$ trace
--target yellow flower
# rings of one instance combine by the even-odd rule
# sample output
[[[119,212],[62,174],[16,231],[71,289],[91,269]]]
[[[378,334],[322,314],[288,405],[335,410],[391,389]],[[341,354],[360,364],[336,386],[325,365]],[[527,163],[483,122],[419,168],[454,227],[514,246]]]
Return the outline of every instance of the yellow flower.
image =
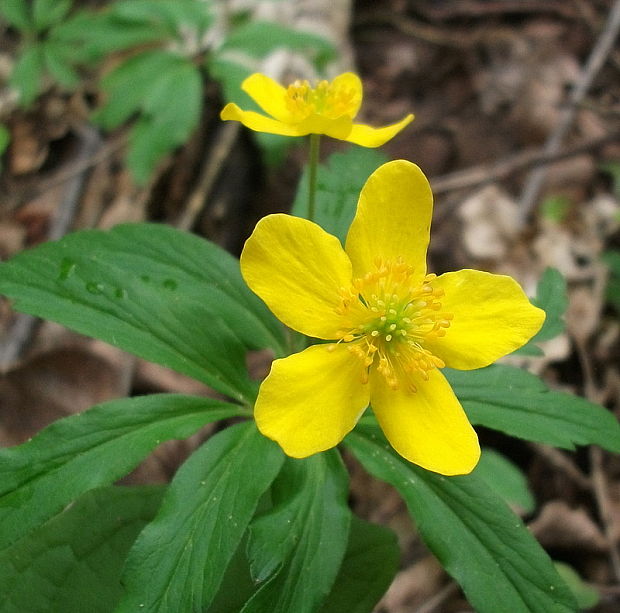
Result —
[[[278,442],[289,456],[304,457],[337,445],[353,427],[370,402],[389,443],[405,458],[425,468],[445,475],[466,474],[475,467],[480,453],[477,436],[440,368],[473,369],[483,367],[526,343],[541,327],[545,313],[531,304],[520,287],[511,277],[466,269],[437,276],[426,272],[426,256],[432,211],[432,193],[424,174],[412,163],[401,160],[386,163],[371,175],[361,192],[356,213],[343,249],[339,240],[308,220],[281,214],[267,216],[260,221],[246,243],[241,258],[241,271],[249,286],[284,324],[306,335],[331,342],[313,345],[301,352],[273,362],[270,373],[262,383],[254,410],[259,431]]]
[[[222,120],[235,120],[255,131],[290,136],[302,136],[310,134],[324,134],[336,139],[343,140],[366,147],[379,147],[392,138],[414,119],[410,113],[398,123],[385,127],[376,129],[366,125],[352,123],[362,102],[362,85],[358,76],[352,73],[345,73],[335,78],[332,82],[320,81],[316,88],[311,88],[307,81],[296,81],[286,88],[265,75],[256,72],[244,80],[241,87],[259,106],[269,117],[253,111],[244,111],[233,103],[227,104],[220,114]]]

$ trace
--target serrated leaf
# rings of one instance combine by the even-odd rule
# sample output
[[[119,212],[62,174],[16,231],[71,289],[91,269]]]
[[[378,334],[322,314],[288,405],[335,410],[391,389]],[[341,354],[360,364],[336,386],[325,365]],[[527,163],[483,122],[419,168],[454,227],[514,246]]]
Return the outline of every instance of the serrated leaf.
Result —
[[[272,489],[274,507],[251,524],[248,555],[254,581],[264,583],[242,609],[242,613],[290,613],[314,613],[327,595],[336,577],[346,549],[350,518],[350,512],[347,505],[348,476],[338,452],[332,450],[301,460],[288,458]]]
[[[0,14],[7,20],[9,24],[23,31],[31,30],[33,26],[30,13],[28,9],[29,8],[25,0],[0,0]]]
[[[325,603],[320,609],[320,613],[372,613],[377,602],[386,591],[397,572],[401,554],[395,534],[386,527],[370,523],[353,516],[350,529],[348,547],[336,581]]]
[[[496,613],[501,610],[516,613],[567,613],[576,611],[576,604],[571,593],[558,575],[550,559],[523,524],[493,492],[475,474],[449,478],[427,471],[408,462],[394,452],[384,439],[379,428],[365,425],[359,426],[347,437],[346,443],[366,469],[376,477],[393,485],[403,497],[423,539],[447,571],[459,582],[472,606],[480,613]]]
[[[39,93],[44,72],[44,60],[41,45],[33,44],[25,47],[15,64],[9,80],[9,84],[18,91],[19,99],[21,106],[29,106],[36,98]]]
[[[68,13],[72,6],[73,0],[34,0],[32,7],[33,22],[37,30],[41,31],[61,21]]]
[[[493,365],[482,369],[469,371],[443,370],[463,406],[471,423],[502,431],[509,435],[528,440],[545,443],[571,450],[577,445],[597,444],[610,451],[620,452],[620,425],[612,413],[604,408],[572,394],[551,390],[537,377],[520,369],[504,365]]]
[[[284,457],[278,446],[259,434],[252,421],[228,428],[210,439],[185,462],[173,479],[157,516],[139,536],[128,557],[123,580],[127,591],[115,613],[134,613],[139,610],[145,613],[176,613],[180,611],[203,611],[215,597],[228,565],[236,550],[260,499],[280,470]]]
[[[496,451],[487,448],[482,450],[481,458],[475,470],[476,476],[480,478],[512,508],[524,513],[531,513],[535,507],[535,500],[530,490],[525,476],[518,467],[504,456]]]
[[[236,28],[226,38],[219,51],[235,50],[256,58],[262,58],[280,46],[291,50],[304,52],[307,57],[314,57],[314,61],[319,65],[323,65],[336,56],[336,51],[332,43],[327,39],[314,33],[301,31],[273,22],[252,20]]]
[[[329,156],[326,163],[319,165],[317,173],[317,181],[315,221],[328,232],[338,237],[344,245],[347,232],[355,213],[361,189],[368,178],[377,168],[387,161],[386,156],[377,150],[353,146],[344,153],[335,153]],[[307,217],[308,187],[308,169],[305,169],[292,209],[292,215]]]
[[[526,345],[517,350],[514,354],[533,355],[545,355],[535,344],[552,339],[563,332],[565,328],[564,316],[568,305],[568,299],[566,281],[560,272],[553,268],[546,268],[538,284],[536,297],[531,300],[534,305],[544,310],[546,314],[546,318],[541,329]]]
[[[113,487],[98,489],[87,493],[32,534],[22,539],[0,555],[0,610],[4,613],[48,613],[55,611],[66,613],[110,613],[122,595],[120,577],[126,555],[141,529],[155,515],[163,494],[164,487],[138,487]]]
[[[204,425],[213,421],[245,413],[240,407],[210,399],[168,394],[163,394],[111,401],[94,407],[83,413],[59,420],[43,430],[28,442],[16,447],[0,449],[0,550],[8,546],[61,510],[78,496],[91,489],[112,483],[129,472],[156,447],[165,440],[188,437]]]
[[[282,334],[280,326],[262,303],[249,290],[240,275],[238,261],[220,248],[194,235],[157,224],[126,224],[105,232],[94,230],[78,232],[22,253],[0,267],[0,291],[13,299],[16,309],[63,324],[77,331],[103,340],[148,360],[167,366],[212,386],[219,391],[236,398],[252,398],[256,389],[245,371],[245,350],[271,347],[280,355]]]

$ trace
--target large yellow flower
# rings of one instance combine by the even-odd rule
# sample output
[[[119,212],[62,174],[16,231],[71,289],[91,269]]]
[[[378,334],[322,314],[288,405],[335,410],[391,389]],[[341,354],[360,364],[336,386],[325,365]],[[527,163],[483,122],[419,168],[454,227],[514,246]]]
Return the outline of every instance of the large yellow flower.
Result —
[[[310,221],[280,213],[262,218],[246,243],[241,258],[241,271],[248,285],[286,325],[306,335],[331,342],[313,345],[301,352],[273,362],[270,373],[262,383],[254,411],[259,431],[278,442],[289,456],[304,457],[337,445],[355,424],[369,403],[391,445],[406,459],[430,470],[447,475],[470,473],[480,456],[477,436],[440,368],[473,369],[483,367],[526,343],[541,327],[545,312],[531,305],[520,286],[511,277],[466,269],[441,275],[427,274],[425,262],[432,211],[432,194],[425,176],[415,164],[400,160],[385,164],[372,174],[363,188],[344,250],[338,240]]]
[[[222,120],[235,120],[255,131],[290,136],[302,136],[310,134],[324,134],[334,138],[367,147],[379,147],[392,138],[414,119],[410,113],[398,123],[385,127],[376,129],[366,125],[353,123],[362,102],[362,85],[358,76],[352,73],[345,73],[335,78],[332,82],[322,81],[313,89],[307,81],[296,81],[286,88],[267,76],[257,72],[244,80],[241,87],[259,106],[269,117],[253,111],[244,111],[233,103],[227,104],[220,114]]]

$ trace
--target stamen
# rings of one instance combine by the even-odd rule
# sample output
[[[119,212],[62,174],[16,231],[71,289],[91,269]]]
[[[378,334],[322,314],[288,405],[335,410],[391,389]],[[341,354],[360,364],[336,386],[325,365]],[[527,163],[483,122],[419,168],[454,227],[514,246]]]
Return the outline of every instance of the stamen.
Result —
[[[350,288],[342,288],[340,292],[341,300],[335,309],[342,322],[337,341],[346,343],[352,354],[362,362],[363,382],[368,382],[370,369],[374,368],[384,379],[390,389],[401,389],[409,393],[416,393],[420,382],[429,380],[431,371],[436,368],[444,368],[446,363],[425,348],[426,342],[444,337],[454,318],[453,314],[443,312],[440,298],[444,296],[443,289],[433,287],[432,283],[437,277],[433,274],[428,274],[421,278],[415,276],[415,269],[399,258],[393,261],[376,258],[374,262],[375,267],[363,276],[353,280]]]

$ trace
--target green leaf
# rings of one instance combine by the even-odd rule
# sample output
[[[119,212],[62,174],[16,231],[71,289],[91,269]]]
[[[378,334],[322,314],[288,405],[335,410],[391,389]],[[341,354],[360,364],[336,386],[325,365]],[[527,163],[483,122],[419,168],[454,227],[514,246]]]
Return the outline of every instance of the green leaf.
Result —
[[[8,22],[11,25],[22,31],[30,31],[33,27],[31,17],[26,0],[0,0],[0,13]]]
[[[277,354],[282,354],[282,332],[279,324],[262,303],[246,286],[240,275],[238,261],[220,248],[194,235],[156,224],[126,224],[105,232],[94,230],[78,232],[22,253],[0,267],[0,291],[15,300],[14,306],[18,310],[56,321],[79,332],[101,339],[146,359],[169,367],[202,381],[223,393],[239,399],[254,397],[256,385],[249,380],[245,368],[245,350],[272,347]]]
[[[610,175],[612,180],[612,187],[615,198],[620,200],[620,161],[612,161],[606,162],[600,165],[600,170]]]
[[[324,164],[319,165],[317,176],[316,208],[315,221],[328,232],[338,237],[344,245],[347,232],[355,213],[361,189],[370,175],[387,160],[384,154],[374,149],[352,146],[347,152],[331,154]],[[292,215],[307,217],[308,187],[308,168],[305,169],[292,209]]]
[[[145,102],[160,79],[169,71],[175,71],[180,63],[186,63],[185,59],[176,53],[161,49],[155,49],[142,52],[129,58],[109,73],[102,79],[101,86],[107,97],[105,105],[95,114],[94,119],[104,128],[111,129],[116,127],[144,108]]]
[[[609,267],[610,273],[606,290],[606,299],[618,310],[620,310],[620,251],[614,250],[605,252],[602,256],[602,261]]]
[[[162,498],[163,487],[109,487],[88,492],[32,534],[22,539],[0,555],[0,610],[4,613],[48,613],[54,611],[65,613],[110,613],[122,595],[120,577],[126,555],[141,529],[155,514]]]
[[[123,21],[166,26],[171,36],[180,35],[189,27],[203,33],[211,24],[213,19],[210,4],[206,2],[198,2],[194,0],[176,0],[172,3],[168,0],[122,0],[114,3],[110,8],[112,16],[120,21],[121,26]]]
[[[554,196],[551,196],[542,201],[541,208],[541,213],[544,218],[558,224],[565,220],[571,206],[571,200],[567,197],[563,195],[558,195]]]
[[[423,539],[445,568],[461,585],[471,605],[480,613],[496,613],[503,610],[512,613],[568,613],[577,610],[571,593],[558,575],[550,559],[520,520],[475,474],[449,478],[421,469],[398,456],[385,441],[378,427],[359,426],[347,437],[346,442],[364,467],[376,477],[393,485],[403,497]]]
[[[43,54],[46,70],[53,77],[56,82],[65,87],[72,88],[79,84],[80,78],[67,60],[68,50],[64,45],[52,40],[48,40],[42,44]]]
[[[303,52],[306,57],[313,58],[317,66],[323,66],[329,61],[336,57],[336,50],[328,39],[310,32],[304,32],[273,22],[252,20],[238,27],[226,37],[218,52],[229,51],[233,49],[259,59],[264,57],[279,47],[283,47],[290,50]]]
[[[4,124],[0,124],[0,156],[4,153],[10,142],[10,138],[11,136],[10,132]]]
[[[65,18],[72,6],[73,0],[34,0],[32,11],[34,24],[37,30],[41,31],[51,26]]]
[[[108,12],[94,13],[87,11],[82,11],[72,16],[65,21],[55,26],[50,32],[50,38],[74,50],[74,62],[92,62],[98,60],[111,53],[137,47],[169,38],[169,34],[162,24],[146,22],[121,22]]]
[[[196,67],[189,61],[181,60],[158,77],[153,83],[142,105],[144,114],[131,132],[129,153],[127,158],[128,164],[137,180],[143,183],[147,181],[159,160],[177,146],[183,144],[189,137],[199,121],[202,104],[202,78]],[[174,96],[169,95],[174,91]]]
[[[158,515],[139,536],[128,557],[123,580],[127,591],[115,613],[203,611],[212,601],[260,499],[280,470],[284,457],[278,446],[259,434],[252,421],[228,428],[210,439],[185,462],[170,485]]]
[[[620,452],[620,426],[614,415],[603,407],[568,393],[551,390],[537,377],[520,369],[504,365],[494,365],[482,369],[469,371],[443,370],[472,423],[501,431],[512,436],[548,444],[572,450],[577,445],[597,444],[610,451]]]
[[[112,483],[129,472],[156,447],[165,440],[188,437],[204,425],[213,421],[245,413],[240,407],[207,398],[163,394],[111,401],[94,407],[83,413],[59,420],[46,428],[29,441],[19,446],[0,449],[0,551],[41,524],[83,493],[96,487]]]
[[[489,448],[483,450],[480,460],[475,470],[476,476],[480,478],[500,497],[512,508],[524,513],[531,513],[535,507],[535,500],[529,488],[527,480],[519,468],[504,456]]]
[[[25,46],[25,47],[15,64],[9,80],[10,85],[18,91],[20,104],[25,107],[31,104],[36,98],[40,90],[41,82],[44,72],[44,62],[42,46],[35,44]]]
[[[560,272],[553,268],[547,268],[537,286],[537,296],[531,301],[534,305],[544,310],[546,314],[546,318],[540,331],[524,346],[515,352],[516,354],[533,355],[541,355],[542,351],[534,344],[555,338],[564,331],[565,327],[564,315],[568,306],[568,299],[566,281]]]
[[[571,590],[574,595],[580,610],[584,610],[589,609],[597,605],[600,599],[600,595],[597,590],[584,582],[576,571],[570,566],[566,564],[558,562],[554,562],[557,571],[562,578]]]
[[[327,595],[334,582],[346,549],[350,518],[350,512],[347,505],[348,477],[339,454],[334,449],[302,460],[288,459],[272,488],[273,508],[251,523],[248,553],[252,575],[255,581],[263,584],[243,608],[241,613],[290,613],[314,613]]]
[[[401,554],[395,534],[386,527],[369,523],[353,516],[350,529],[348,547],[340,570],[334,586],[319,613],[372,613],[377,602],[386,591],[397,572]]]

